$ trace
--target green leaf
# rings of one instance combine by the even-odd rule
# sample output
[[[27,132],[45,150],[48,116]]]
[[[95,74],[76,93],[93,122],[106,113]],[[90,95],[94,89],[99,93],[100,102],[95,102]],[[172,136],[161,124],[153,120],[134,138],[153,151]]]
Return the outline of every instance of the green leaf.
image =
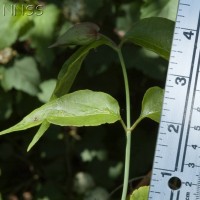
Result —
[[[83,61],[91,49],[96,48],[99,46],[103,45],[107,45],[111,47],[111,48],[115,48],[115,44],[108,38],[102,35],[99,36],[101,37],[97,40],[88,45],[82,47],[77,50],[63,65],[59,73],[57,82],[56,87],[52,95],[50,100],[55,99],[64,95],[68,93],[80,69]],[[34,145],[38,139],[42,136],[49,126],[48,121],[44,125],[43,123],[34,137],[28,150],[30,150]],[[45,129],[44,127],[46,127],[46,130]]]
[[[148,200],[149,186],[142,186],[144,187],[140,187],[139,189],[133,191],[133,192],[130,197],[130,200]]]
[[[37,95],[40,101],[44,103],[48,102],[51,96],[51,95],[55,88],[56,84],[56,80],[54,79],[49,79],[49,80],[42,82],[39,87],[40,87],[41,91],[41,93],[40,91]]]
[[[1,12],[0,19],[0,49],[11,46],[17,39],[19,35],[21,30],[30,23],[32,23],[32,18],[25,15],[22,15],[20,11],[20,4],[15,4],[15,12],[16,15],[14,15],[13,11],[14,9],[11,9],[11,5],[12,7],[14,4],[13,4],[7,0],[1,0],[0,3]]]
[[[52,40],[55,33],[56,26],[58,22],[59,18],[60,11],[59,10],[54,4],[48,4],[42,9],[43,14],[39,16],[35,15],[33,16],[33,20],[34,26],[31,27],[30,31],[26,32],[28,33],[19,38],[22,41],[26,40],[30,41],[30,43],[31,47],[36,49],[36,57],[39,62],[43,65],[49,68],[51,64],[54,59],[55,55],[55,53],[51,50],[53,49],[48,49],[48,47]]]
[[[162,17],[175,21],[177,10],[178,4],[178,0],[156,0],[158,1],[152,0],[144,0],[145,3],[143,5],[141,9],[141,18],[146,18],[155,16],[160,17]]]
[[[86,45],[98,39],[99,37],[98,31],[100,29],[96,24],[88,22],[82,22],[84,23],[77,24],[68,29],[64,34],[60,36],[54,44],[49,47],[50,48],[65,45]]]
[[[63,65],[59,73],[57,83],[52,95],[51,96],[50,100],[55,99],[64,95],[68,93],[80,69],[83,61],[88,53],[90,49],[85,47],[81,48],[72,55]],[[48,128],[49,128],[50,124],[49,122],[45,122],[45,125],[43,122],[42,124],[31,142],[31,143],[28,148],[28,152],[31,149],[42,136]]]
[[[126,62],[127,68],[134,68],[137,70],[142,72],[145,76],[161,81],[165,80],[166,76],[167,67],[168,65],[168,61],[162,58],[157,54],[144,48],[139,48],[141,49],[136,50],[135,46],[131,45],[125,45],[123,48],[124,60],[125,58]],[[134,55],[134,60],[133,58]]]
[[[58,75],[58,78],[57,83],[52,95],[51,99],[53,99],[64,95],[68,93],[81,67],[83,61],[89,52],[90,49],[83,47],[76,51],[63,65]]]
[[[31,95],[36,95],[38,91],[37,85],[38,85],[40,81],[40,77],[39,72],[37,68],[35,60],[31,57],[25,57],[23,58],[15,61],[12,67],[5,69],[2,80],[2,85],[5,90],[10,90],[13,88],[17,89],[27,93]]]
[[[44,120],[41,125],[39,129],[31,142],[28,147],[27,151],[29,151],[39,140],[50,126],[50,123],[45,120]]]
[[[95,126],[100,125],[106,123],[113,123],[120,120],[119,107],[118,102],[114,98],[109,95],[105,93],[99,92],[95,92],[88,90],[81,90],[73,93],[68,94],[56,99],[49,102],[40,107],[41,108],[36,109],[28,115],[20,122],[12,127],[1,132],[0,131],[0,135],[10,133],[10,132],[23,130],[39,125],[45,121],[54,124],[62,126]]]
[[[147,90],[143,98],[142,105],[141,113],[139,118],[141,119],[146,118],[146,117],[151,119],[157,122],[161,121],[160,120],[161,112],[162,108],[162,104],[163,100],[164,90],[156,86],[157,87],[152,87]]]
[[[153,17],[149,18],[143,19],[133,25],[133,27],[128,31],[124,37],[122,42],[129,41],[135,44],[143,47],[156,53],[162,57],[168,60],[169,58],[170,53],[173,34],[174,28],[174,22],[170,20],[163,18],[156,17]]]
[[[54,90],[52,98],[63,96],[64,94],[68,93],[80,69],[83,61],[91,49],[94,49],[102,45],[106,45],[109,46],[114,49],[116,48],[114,43],[108,38],[102,35],[99,36],[101,37],[97,40],[88,45],[81,47],[64,63],[59,73],[58,78],[58,79],[55,90]]]

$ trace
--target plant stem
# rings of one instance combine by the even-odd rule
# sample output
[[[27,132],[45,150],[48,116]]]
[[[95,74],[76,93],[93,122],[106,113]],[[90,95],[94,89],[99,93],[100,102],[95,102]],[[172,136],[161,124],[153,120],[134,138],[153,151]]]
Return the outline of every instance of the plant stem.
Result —
[[[123,120],[123,119],[120,120],[122,127],[123,127],[125,132],[127,131],[127,129],[126,125]]]
[[[128,187],[129,176],[130,162],[131,144],[131,133],[130,129],[131,125],[130,110],[130,97],[129,86],[127,73],[125,64],[124,59],[122,55],[121,49],[120,46],[118,50],[118,54],[120,61],[121,65],[124,79],[125,86],[126,102],[126,122],[127,126],[126,135],[126,141],[125,164],[124,177],[123,188],[121,200],[126,200],[127,193]]]
[[[120,185],[112,191],[109,195],[106,200],[109,200],[112,195],[122,187],[124,186],[122,185],[124,184]],[[134,178],[133,178],[129,180],[129,183],[136,181],[137,181],[146,177],[147,176],[142,176]]]
[[[130,129],[131,133],[142,120],[144,118],[139,117],[134,123],[131,127]]]

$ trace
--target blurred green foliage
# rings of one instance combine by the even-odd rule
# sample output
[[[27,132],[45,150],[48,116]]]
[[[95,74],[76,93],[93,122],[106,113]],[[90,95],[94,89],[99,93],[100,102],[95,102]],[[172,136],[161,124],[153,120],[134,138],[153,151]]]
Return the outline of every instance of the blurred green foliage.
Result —
[[[78,0],[16,1],[0,0],[0,131],[18,122],[28,113],[48,100],[55,85],[55,80],[60,69],[64,62],[76,49],[75,47],[65,48],[49,49],[48,46],[74,23],[85,21],[90,21],[99,25],[102,33],[107,35],[117,42],[134,23],[143,18],[153,16],[160,16],[174,20],[178,2],[174,0],[114,0]],[[88,200],[92,199],[103,200],[108,197],[109,193],[122,183],[125,139],[120,123],[113,126],[107,125],[99,127],[78,128],[70,127],[58,127],[52,126],[43,137],[28,154],[26,148],[37,130],[33,128],[22,133],[15,133],[0,137],[0,192],[3,200],[10,200],[19,199],[26,200],[30,199],[39,200],[83,200]],[[125,115],[124,87],[119,62],[115,54],[108,47],[102,46],[90,52],[85,61],[71,90],[84,89],[98,90],[109,93],[120,102],[121,116]],[[163,87],[167,68],[167,62],[153,53],[131,44],[126,44],[123,48],[123,52],[128,69],[130,83],[132,120],[136,119],[139,115],[142,97],[147,88],[156,85]],[[145,174],[151,169],[157,130],[157,124],[147,119],[139,125],[134,133],[131,164],[131,177],[137,177]],[[32,14],[25,9],[31,4],[34,8]],[[117,199],[120,195],[116,194],[110,198]],[[39,11],[37,5],[41,6]]]

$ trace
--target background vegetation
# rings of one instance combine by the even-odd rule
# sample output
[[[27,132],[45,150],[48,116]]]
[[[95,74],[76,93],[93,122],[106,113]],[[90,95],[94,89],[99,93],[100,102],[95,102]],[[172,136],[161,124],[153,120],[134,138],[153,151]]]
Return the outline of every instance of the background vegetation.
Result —
[[[9,11],[9,5],[7,0],[1,0],[0,6],[1,11],[0,16],[0,131],[20,121],[23,117],[48,100],[55,86],[57,75],[63,63],[77,49],[64,47],[53,49],[48,49],[58,36],[67,30],[72,24],[84,21],[90,21],[99,25],[102,33],[110,37],[117,42],[132,25],[140,19],[152,16],[159,16],[174,20],[178,2],[174,0],[96,0],[70,0],[26,1],[26,4],[35,5],[39,4],[43,6],[43,14],[39,16],[35,14],[30,16],[22,15],[13,16]],[[27,147],[38,128],[33,128],[27,131],[14,133],[0,137],[0,199],[9,200],[25,199],[50,200],[80,199],[89,200],[105,200],[113,190],[122,184],[125,138],[120,124],[81,128],[52,126],[31,151],[27,153]],[[118,58],[109,47],[102,46],[92,52],[88,55],[71,91],[79,89],[88,89],[102,91],[110,94],[120,102],[121,114],[125,115],[125,107],[124,86]],[[148,88],[156,85],[164,87],[165,78],[167,67],[167,62],[153,53],[131,44],[126,44],[122,50],[127,64],[130,84],[132,117],[133,121],[139,115],[142,97]],[[157,131],[157,123],[146,119],[137,128],[132,138],[133,142],[131,165],[131,178],[145,176],[151,169]],[[10,1],[12,5],[17,4],[18,13],[21,13],[23,1]],[[116,192],[110,199],[117,199],[121,196]],[[130,191],[135,186],[135,181],[130,186]],[[5,14],[3,9],[7,5]]]

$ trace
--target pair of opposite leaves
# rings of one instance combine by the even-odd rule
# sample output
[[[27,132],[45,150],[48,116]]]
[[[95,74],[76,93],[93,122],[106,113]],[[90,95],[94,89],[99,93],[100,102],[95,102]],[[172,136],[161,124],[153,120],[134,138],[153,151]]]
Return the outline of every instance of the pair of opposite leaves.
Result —
[[[94,126],[99,125],[105,123],[113,123],[121,119],[119,112],[119,107],[118,103],[114,98],[107,94],[100,92],[95,92],[88,90],[84,90],[80,91],[77,91],[73,93],[65,95],[61,97],[51,101],[37,109],[32,112],[27,116],[20,122],[14,126],[1,132],[0,133],[2,135],[10,132],[22,130],[35,126],[39,125],[44,122],[51,123],[63,126]],[[61,45],[87,45],[100,38],[99,27],[95,24],[87,22],[78,24],[69,29],[66,33],[59,38],[56,43],[49,47],[55,47]],[[148,117],[158,122],[161,109],[163,92],[159,87],[155,87],[148,90],[143,100],[142,106],[142,110],[140,118]],[[150,21],[157,23],[158,19],[150,19]],[[157,103],[155,105],[154,103],[156,99]]]

